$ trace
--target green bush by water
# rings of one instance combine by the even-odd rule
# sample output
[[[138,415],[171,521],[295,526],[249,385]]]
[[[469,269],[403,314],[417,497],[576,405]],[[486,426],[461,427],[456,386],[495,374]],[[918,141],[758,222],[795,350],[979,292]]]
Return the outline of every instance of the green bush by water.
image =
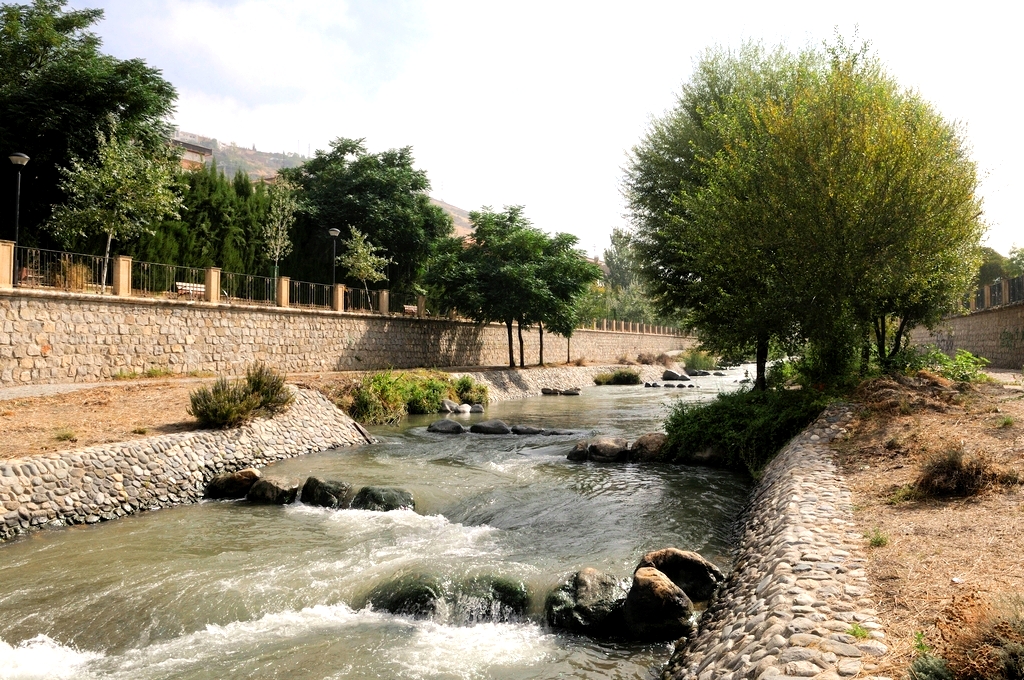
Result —
[[[706,352],[694,349],[685,351],[677,357],[678,361],[688,369],[701,370],[712,370],[718,366],[718,362],[717,358]]]
[[[453,382],[448,374],[438,371],[415,371],[401,374],[385,371],[365,377],[360,386],[355,389],[349,414],[358,421],[369,424],[397,424],[407,414],[426,414],[438,412],[444,399],[473,404],[487,404],[489,400],[487,386],[476,382],[469,376],[464,376]]]
[[[186,411],[198,420],[201,426],[215,428],[231,428],[240,426],[258,415],[270,415],[281,411],[293,401],[294,397],[285,384],[284,377],[261,363],[248,367],[245,380],[231,382],[222,376],[210,387],[203,386],[190,393],[190,405]]]
[[[978,382],[988,379],[981,370],[990,363],[986,358],[976,356],[966,350],[958,349],[954,358],[950,357],[933,344],[921,349],[909,348],[899,353],[894,360],[894,365],[898,368],[910,372],[921,370],[930,370],[938,373],[948,379],[960,382]]]
[[[828,399],[810,390],[768,390],[762,392],[744,390],[720,395],[710,402],[697,404],[678,403],[666,422],[667,448],[671,460],[680,463],[703,462],[731,469],[746,471],[756,478],[767,464],[786,443],[814,420],[827,404]]]
[[[627,369],[618,369],[613,372],[607,373],[601,373],[594,376],[593,380],[596,385],[637,385],[642,382],[639,373],[635,371]]]

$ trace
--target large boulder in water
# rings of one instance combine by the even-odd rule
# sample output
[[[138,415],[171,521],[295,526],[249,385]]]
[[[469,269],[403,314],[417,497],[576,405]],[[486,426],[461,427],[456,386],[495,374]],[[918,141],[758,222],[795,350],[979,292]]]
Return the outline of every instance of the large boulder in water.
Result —
[[[667,437],[664,433],[649,433],[641,436],[630,446],[629,453],[629,458],[631,461],[644,463],[651,462],[660,462],[665,460],[667,454],[665,444]]]
[[[299,490],[298,484],[290,480],[261,478],[254,483],[247,494],[246,499],[252,503],[278,505],[290,504],[295,501]]]
[[[545,431],[541,428],[517,424],[511,427],[511,433],[518,435],[539,435]]]
[[[684,373],[670,369],[668,369],[663,372],[662,380],[669,381],[686,381],[690,378]]]
[[[474,433],[495,435],[510,434],[512,430],[503,421],[494,419],[482,421],[474,424],[470,427],[470,432]]]
[[[695,552],[685,551],[670,547],[645,554],[636,569],[655,568],[664,574],[676,585],[683,590],[692,601],[701,602],[709,600],[719,585],[724,582],[725,576],[718,567]]]
[[[529,601],[529,594],[524,582],[498,576],[477,576],[462,584],[454,595],[451,610],[452,623],[463,625],[488,622],[505,623],[525,620]]]
[[[456,411],[459,405],[458,403],[452,400],[448,399],[442,399],[441,406],[439,410],[440,413],[451,413]]]
[[[582,462],[588,460],[588,449],[589,443],[586,441],[581,441],[576,443],[567,456],[567,460],[575,462]]]
[[[448,434],[460,434],[465,432],[466,428],[458,422],[448,419],[441,419],[430,424],[427,429],[428,432]]]
[[[430,618],[438,613],[444,600],[444,590],[438,578],[420,574],[410,574],[389,582],[381,584],[374,588],[366,600],[375,609],[386,611],[392,614],[410,616],[417,618]]]
[[[604,463],[621,461],[627,458],[629,450],[629,446],[628,442],[625,438],[617,437],[598,437],[590,440],[588,447],[588,456],[590,460]]]
[[[664,574],[653,567],[642,567],[635,572],[632,585],[622,607],[622,616],[626,635],[631,638],[648,642],[667,641],[690,635],[693,631],[693,625],[690,620],[693,613],[692,603],[685,593]]]
[[[204,498],[213,499],[236,499],[245,498],[251,487],[261,476],[261,472],[254,468],[246,468],[235,472],[222,473],[213,477],[208,484],[204,492]]]
[[[351,508],[375,511],[389,511],[403,509],[414,509],[415,505],[413,495],[408,491],[395,488],[367,486],[360,489],[351,502]]]
[[[351,484],[336,480],[326,480],[310,475],[302,486],[300,498],[301,503],[334,509],[344,509],[349,507],[354,496],[354,492]]]
[[[606,637],[621,634],[621,610],[627,594],[618,580],[593,568],[585,568],[572,576],[561,586],[549,595],[545,604],[545,616],[550,626],[596,637]]]

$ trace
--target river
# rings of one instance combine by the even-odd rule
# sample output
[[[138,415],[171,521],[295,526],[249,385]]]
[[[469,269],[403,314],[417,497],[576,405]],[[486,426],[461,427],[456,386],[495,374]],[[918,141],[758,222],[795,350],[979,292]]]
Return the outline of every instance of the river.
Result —
[[[659,429],[671,403],[735,387],[736,373],[723,378],[698,378],[701,389],[587,388],[580,397],[542,397],[491,404],[485,417],[530,425],[574,430],[565,436],[435,435],[424,430],[434,417],[410,417],[398,428],[374,428],[377,444],[290,459],[271,466],[264,474],[302,479],[310,474],[365,485],[401,486],[415,494],[416,512],[333,511],[296,504],[282,507],[211,501],[146,513],[103,524],[41,531],[0,546],[0,678],[220,679],[225,678],[408,678],[413,679],[652,678],[668,657],[669,644],[600,643],[550,630],[543,622],[543,598],[571,573],[587,565],[626,578],[646,551],[671,546],[697,551],[727,569],[731,524],[749,491],[749,481],[738,475],[700,468],[569,463],[564,457],[575,441],[597,433],[632,437]],[[469,624],[455,612],[420,620],[379,612],[363,605],[372,589],[402,576],[421,574],[438,578],[455,589],[477,577],[501,576],[525,584],[530,594],[529,614],[523,621]]]

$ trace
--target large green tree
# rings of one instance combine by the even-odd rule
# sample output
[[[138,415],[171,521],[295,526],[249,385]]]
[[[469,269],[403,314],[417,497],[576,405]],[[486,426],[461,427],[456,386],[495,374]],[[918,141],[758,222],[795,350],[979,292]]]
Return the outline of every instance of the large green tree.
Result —
[[[452,223],[449,216],[430,202],[427,193],[430,186],[425,172],[412,167],[414,161],[410,147],[375,153],[367,152],[363,140],[335,139],[327,151],[318,150],[315,156],[300,167],[282,170],[281,174],[299,189],[301,197],[296,225],[293,231],[294,249],[282,266],[292,277],[315,281],[329,280],[331,243],[328,230],[336,227],[346,234],[353,226],[382,250],[382,255],[392,261],[387,270],[388,287],[399,292],[411,292],[419,279],[438,241],[451,233]]]
[[[958,131],[915,94],[899,87],[866,49],[851,49],[840,41],[824,51],[809,50],[797,55],[748,45],[738,52],[714,51],[704,56],[673,112],[657,122],[633,153],[626,185],[641,248],[649,261],[644,274],[664,306],[688,307],[689,319],[713,349],[756,349],[759,388],[764,388],[764,368],[769,342],[806,342],[811,363],[828,378],[842,378],[855,348],[872,331],[881,363],[891,360],[910,326],[934,321],[963,295],[976,265],[975,256],[982,229],[974,168]]]
[[[52,206],[63,204],[67,197],[61,189],[59,169],[71,166],[72,158],[89,164],[98,161],[98,138],[115,136],[123,140],[133,140],[145,150],[159,155],[165,143],[165,118],[171,112],[176,92],[159,72],[138,59],[120,60],[100,53],[100,39],[88,29],[104,15],[101,9],[68,10],[66,0],[35,0],[30,4],[0,4],[0,148],[3,158],[15,151],[26,153],[32,159],[23,171],[20,224],[21,241],[53,247],[54,241],[39,227],[49,220]],[[2,163],[3,188],[0,192],[0,223],[7,238],[13,238],[13,185],[13,170],[9,163]]]

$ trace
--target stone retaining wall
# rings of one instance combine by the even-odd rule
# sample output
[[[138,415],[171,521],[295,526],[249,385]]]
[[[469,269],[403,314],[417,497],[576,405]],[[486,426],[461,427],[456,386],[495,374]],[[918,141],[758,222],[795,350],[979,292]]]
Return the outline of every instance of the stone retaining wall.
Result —
[[[989,360],[992,367],[1021,370],[1024,365],[1024,304],[1015,304],[974,312],[968,315],[944,319],[933,332],[920,326],[910,333],[910,343],[918,345],[934,344],[953,357],[957,349],[963,349]]]
[[[868,589],[863,551],[866,540],[854,530],[850,492],[836,472],[828,442],[844,433],[851,414],[848,407],[835,407],[824,413],[812,426],[790,442],[768,467],[745,509],[735,567],[701,619],[698,635],[677,648],[663,674],[663,680],[762,680],[807,677],[828,680],[856,676],[870,676],[887,650]],[[848,633],[855,622],[868,637],[856,637]]]
[[[0,385],[88,382],[111,378],[120,372],[140,372],[156,368],[178,373],[202,371],[239,376],[252,361],[262,361],[280,372],[305,372],[436,366],[499,366],[508,364],[507,338],[505,326],[406,317],[352,314],[303,309],[228,306],[218,304],[18,290],[0,292]],[[658,353],[693,346],[695,339],[679,336],[578,329],[569,343],[570,358],[612,363],[623,355],[635,359],[639,353]],[[544,333],[545,360],[566,361],[568,341],[549,333]],[[526,363],[538,363],[539,334],[534,330],[524,332]]]
[[[594,387],[593,379],[595,375],[614,371],[623,368],[636,371],[644,382],[660,381],[665,370],[665,366],[657,365],[626,366],[622,365],[598,365],[585,367],[567,366],[521,370],[494,370],[460,373],[452,373],[454,379],[469,374],[474,380],[488,385],[489,397],[491,401],[502,401],[527,398],[540,395],[542,388],[564,389]]]
[[[259,419],[238,429],[219,431],[206,430],[158,436],[124,443],[100,445],[77,450],[0,461],[0,498],[5,512],[0,531],[0,541],[44,525],[90,523],[199,500],[209,480],[218,473],[250,467],[261,467],[280,459],[367,442],[358,425],[315,390],[295,389],[295,401],[285,413],[271,419]]]

